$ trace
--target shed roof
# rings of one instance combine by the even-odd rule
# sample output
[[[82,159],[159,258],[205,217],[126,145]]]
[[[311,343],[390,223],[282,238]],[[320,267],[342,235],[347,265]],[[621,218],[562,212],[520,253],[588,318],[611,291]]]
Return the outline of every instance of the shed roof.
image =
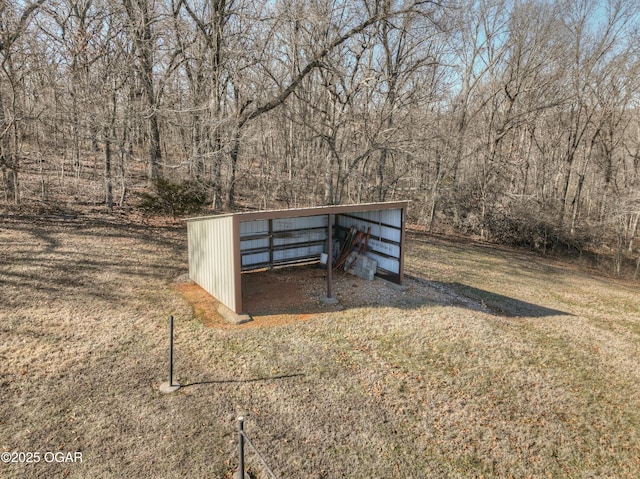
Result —
[[[287,218],[301,217],[332,214],[381,210],[407,208],[408,201],[390,201],[388,202],[379,202],[344,205],[335,205],[312,207],[307,207],[284,209],[276,209],[253,211],[246,211],[185,218],[186,222],[198,221],[216,218],[232,217],[238,217],[240,221],[246,221],[266,219]]]

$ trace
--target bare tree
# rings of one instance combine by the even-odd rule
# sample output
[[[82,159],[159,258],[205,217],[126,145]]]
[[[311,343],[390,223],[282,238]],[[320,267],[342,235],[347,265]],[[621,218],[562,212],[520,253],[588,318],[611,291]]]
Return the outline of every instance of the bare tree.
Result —
[[[158,86],[155,72],[157,47],[157,36],[155,32],[155,25],[158,20],[158,13],[155,8],[155,0],[121,0],[128,19],[128,30],[136,50],[136,78],[140,83],[146,104],[144,116],[147,120],[148,130],[148,180],[153,183],[162,176],[162,158],[160,120],[160,96],[161,90]]]
[[[242,33],[236,21],[232,21],[236,13],[240,17],[247,14],[251,4],[245,5],[241,1],[225,0],[174,0],[172,4],[173,22],[173,34],[175,38],[176,48],[182,61],[177,71],[186,78],[188,88],[185,92],[192,99],[187,105],[189,128],[189,152],[192,177],[212,185],[213,189],[213,204],[216,209],[221,207],[223,198],[222,167],[225,144],[225,122],[229,99],[227,93],[234,68],[233,59],[237,62],[244,53],[239,46],[234,46],[233,41]],[[206,174],[209,169],[208,181]]]
[[[19,86],[17,81],[21,73],[15,70],[14,58],[18,41],[25,31],[35,11],[43,4],[45,0],[38,0],[26,4],[22,10],[18,10],[18,5],[2,0],[0,4],[0,66],[2,71],[0,75],[0,166],[5,186],[5,202],[10,197],[17,204],[20,200],[20,192],[18,175],[20,168],[20,116],[17,99]]]

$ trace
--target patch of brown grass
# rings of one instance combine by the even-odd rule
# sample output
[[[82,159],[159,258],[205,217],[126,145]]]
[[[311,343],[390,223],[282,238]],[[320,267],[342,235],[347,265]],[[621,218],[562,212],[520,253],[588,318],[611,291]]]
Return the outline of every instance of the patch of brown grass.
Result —
[[[407,244],[408,291],[395,291],[374,280],[366,294],[349,276],[339,277],[340,310],[322,310],[316,301],[324,286],[319,270],[300,274],[316,275],[297,292],[311,302],[298,310],[255,308],[258,328],[220,325],[213,300],[194,287],[172,281],[186,272],[186,232],[181,224],[143,225],[120,218],[82,216],[70,221],[7,216],[0,228],[0,334],[0,448],[4,451],[82,451],[83,463],[0,464],[0,477],[138,478],[229,477],[236,466],[235,417],[246,415],[245,429],[279,477],[636,477],[640,476],[640,305],[637,285],[602,280],[583,272],[509,250],[412,236]],[[184,387],[169,396],[158,392],[158,385],[167,379],[167,317],[175,316],[175,379]],[[248,454],[247,462],[254,477],[265,477],[255,456]],[[280,286],[288,280],[274,273]]]

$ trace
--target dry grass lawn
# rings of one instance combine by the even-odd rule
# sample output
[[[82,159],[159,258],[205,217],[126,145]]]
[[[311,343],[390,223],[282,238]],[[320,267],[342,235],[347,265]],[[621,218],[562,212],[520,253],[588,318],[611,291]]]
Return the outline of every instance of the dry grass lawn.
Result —
[[[267,327],[211,327],[175,287],[173,280],[187,272],[186,231],[183,225],[142,225],[123,219],[88,214],[72,220],[6,215],[0,219],[0,447],[3,452],[82,452],[82,463],[0,464],[0,478],[229,478],[236,467],[235,417],[246,415],[245,429],[279,478],[640,477],[640,289],[638,285],[606,280],[554,262],[505,249],[416,235],[409,238],[406,258],[409,290],[379,294],[368,304],[351,305],[345,297],[342,309],[304,315],[304,320],[279,321]],[[168,396],[157,389],[167,376],[167,317],[176,317],[175,377],[184,387]],[[267,477],[254,454],[246,458],[253,478]],[[377,279],[375,288],[386,291],[387,286]]]

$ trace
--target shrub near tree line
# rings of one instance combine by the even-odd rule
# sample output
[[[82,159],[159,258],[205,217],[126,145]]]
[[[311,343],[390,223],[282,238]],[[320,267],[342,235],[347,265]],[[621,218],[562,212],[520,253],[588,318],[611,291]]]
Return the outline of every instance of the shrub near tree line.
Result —
[[[196,182],[191,180],[180,182],[175,182],[165,178],[160,178],[154,184],[154,191],[150,192],[144,192],[139,194],[140,199],[139,208],[147,214],[152,215],[170,215],[174,218],[197,213],[203,208],[207,201],[207,195],[200,185]]]
[[[585,228],[571,232],[566,228],[558,225],[557,221],[553,221],[552,215],[538,212],[522,207],[515,206],[509,209],[493,211],[485,217],[486,227],[493,241],[510,246],[523,247],[536,251],[561,251],[565,253],[580,253],[595,241],[593,235]]]

